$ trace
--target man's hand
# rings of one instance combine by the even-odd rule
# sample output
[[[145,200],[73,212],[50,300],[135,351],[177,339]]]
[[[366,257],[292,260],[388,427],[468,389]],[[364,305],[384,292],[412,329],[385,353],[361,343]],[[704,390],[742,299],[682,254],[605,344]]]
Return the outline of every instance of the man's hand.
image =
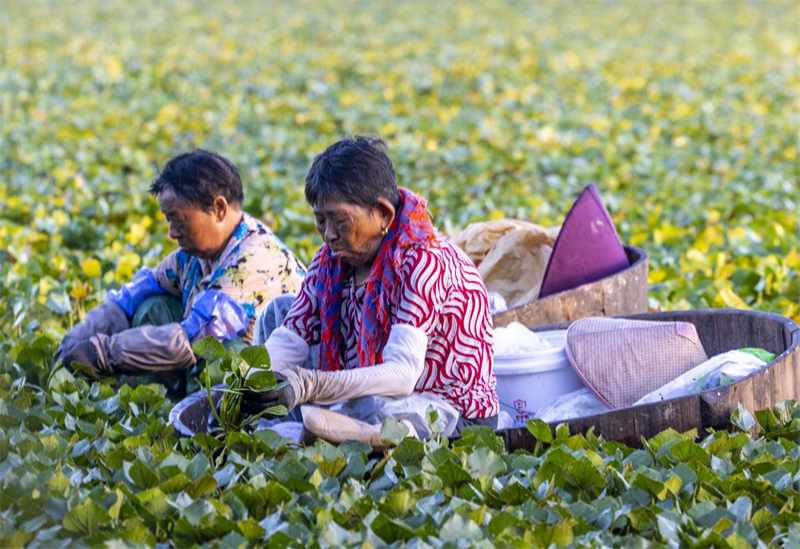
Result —
[[[63,359],[73,348],[81,342],[81,340],[72,336],[68,333],[63,339],[56,352],[54,355],[54,361],[58,361],[59,359]]]
[[[248,391],[243,393],[242,403],[241,407],[242,411],[251,416],[259,413],[267,407],[278,405],[284,405],[289,413],[297,404],[297,400],[295,392],[292,387],[291,382],[285,386],[277,390],[264,393],[259,393]],[[274,372],[276,379],[279,383],[288,380],[280,373]]]
[[[73,346],[62,358],[62,364],[71,369],[73,362],[91,367],[96,373],[99,369],[99,360],[95,346],[87,339]]]

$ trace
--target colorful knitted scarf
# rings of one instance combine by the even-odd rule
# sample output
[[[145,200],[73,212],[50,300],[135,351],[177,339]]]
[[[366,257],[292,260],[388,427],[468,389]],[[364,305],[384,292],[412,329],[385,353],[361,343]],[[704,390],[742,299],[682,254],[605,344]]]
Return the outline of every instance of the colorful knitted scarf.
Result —
[[[370,366],[382,362],[382,350],[389,337],[391,304],[398,302],[401,282],[399,275],[406,250],[415,247],[429,247],[438,245],[435,232],[423,198],[407,189],[399,188],[400,204],[387,234],[383,239],[367,280],[358,339],[359,367]],[[342,370],[340,349],[342,344],[340,315],[342,304],[346,270],[340,260],[334,258],[328,245],[322,245],[320,269],[316,284],[316,292],[320,302],[321,329],[320,366],[322,370]]]

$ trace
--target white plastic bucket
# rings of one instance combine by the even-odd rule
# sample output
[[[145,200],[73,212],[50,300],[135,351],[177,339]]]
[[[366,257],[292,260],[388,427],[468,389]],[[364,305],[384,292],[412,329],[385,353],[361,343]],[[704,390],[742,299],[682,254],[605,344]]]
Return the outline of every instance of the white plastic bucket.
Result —
[[[497,392],[501,409],[510,415],[515,427],[524,426],[527,421],[536,416],[536,411],[546,406],[561,395],[583,388],[584,384],[570,365],[564,348],[566,330],[537,332],[536,334],[551,344],[552,348],[521,355],[494,355],[494,371],[497,378]]]

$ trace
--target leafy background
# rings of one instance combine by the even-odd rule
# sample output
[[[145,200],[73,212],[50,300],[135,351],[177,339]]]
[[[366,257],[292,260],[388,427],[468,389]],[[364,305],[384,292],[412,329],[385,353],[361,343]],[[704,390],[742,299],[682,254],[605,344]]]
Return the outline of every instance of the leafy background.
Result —
[[[320,242],[302,192],[303,178],[313,156],[345,133],[378,133],[388,141],[400,182],[428,197],[437,225],[452,235],[469,222],[509,216],[556,225],[584,184],[598,184],[624,241],[643,247],[650,256],[650,303],[652,310],[718,307],[756,308],[800,319],[799,149],[800,107],[800,7],[796,2],[722,3],[375,3],[0,2],[2,57],[0,151],[0,372],[4,372],[0,457],[2,545],[73,543],[103,544],[107,539],[185,544],[232,535],[273,541],[275,524],[305,525],[286,536],[320,546],[348,539],[341,531],[361,532],[372,545],[408,535],[395,521],[408,519],[409,505],[419,505],[406,526],[433,545],[448,532],[474,533],[495,541],[506,528],[490,527],[498,512],[514,514],[516,502],[444,494],[445,515],[423,520],[425,484],[410,484],[417,470],[386,476],[395,488],[369,494],[376,504],[325,515],[331,497],[341,504],[349,480],[368,491],[368,454],[318,447],[297,452],[268,439],[265,443],[290,473],[274,473],[265,448],[248,441],[218,462],[204,441],[176,441],[163,424],[169,404],[155,387],[114,394],[109,384],[48,378],[53,343],[92,306],[144,264],[153,265],[174,246],[166,237],[166,224],[146,190],[156,171],[173,155],[200,145],[223,153],[238,165],[246,186],[246,210],[262,217],[307,262]],[[529,500],[548,511],[520,510],[522,518],[565,532],[604,532],[595,543],[619,543],[633,533],[662,544],[707,535],[718,522],[694,532],[688,509],[706,500],[753,525],[756,512],[766,508],[772,518],[799,511],[797,468],[786,468],[794,439],[788,434],[781,451],[763,439],[750,454],[742,446],[722,451],[726,476],[711,467],[716,479],[726,479],[738,465],[746,482],[734,493],[703,488],[676,473],[672,453],[647,477],[663,484],[677,474],[683,487],[655,493],[638,519],[621,504],[599,523],[569,505],[586,500],[602,515],[601,493],[569,491],[554,506],[499,447],[492,450],[512,473],[498,473],[501,494],[517,475]],[[572,457],[592,461],[609,497],[617,498],[637,467],[618,467],[625,482],[614,480],[613,448],[593,446],[605,465],[570,447]],[[744,473],[743,463],[765,453],[787,473],[761,479],[775,469]],[[789,543],[782,525],[753,526],[763,542]],[[546,538],[525,539],[521,533],[531,528],[508,519],[515,536],[501,543],[546,546]],[[727,544],[758,544],[752,532],[717,528]],[[389,511],[374,507],[393,491],[411,491],[410,499]],[[426,469],[421,459],[407,463],[441,479],[448,458]],[[356,461],[352,474],[325,468],[340,459]],[[467,473],[472,448],[456,453]],[[169,483],[181,473],[198,488]],[[474,488],[485,496],[497,485],[477,482]],[[777,490],[771,502],[755,484]],[[736,498],[749,493],[752,512]]]

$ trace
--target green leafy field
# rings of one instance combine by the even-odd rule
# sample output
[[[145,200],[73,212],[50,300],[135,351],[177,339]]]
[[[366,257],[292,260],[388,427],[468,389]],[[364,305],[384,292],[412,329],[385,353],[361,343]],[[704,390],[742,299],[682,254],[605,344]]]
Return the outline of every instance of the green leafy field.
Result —
[[[561,437],[532,454],[506,454],[491,435],[480,431],[458,444],[403,442],[378,464],[362,446],[291,448],[271,434],[229,436],[221,449],[210,439],[177,440],[165,423],[170,404],[159,387],[122,388],[49,374],[54,346],[68,328],[143,264],[153,265],[173,247],[156,204],[145,192],[157,169],[173,155],[199,145],[223,153],[239,166],[246,188],[246,210],[269,220],[274,230],[307,262],[320,242],[303,199],[303,178],[313,156],[345,133],[378,133],[388,141],[400,182],[428,197],[437,225],[451,234],[473,221],[510,216],[556,225],[584,184],[598,184],[624,241],[643,247],[650,256],[650,299],[652,309],[753,308],[800,319],[800,93],[800,6],[796,3],[401,3],[79,3],[1,0],[0,263],[0,546],[171,543],[180,546],[217,540],[226,546],[257,539],[271,546],[379,545],[411,539],[415,547],[493,544],[512,547],[660,544],[737,547],[799,544],[798,410],[789,406],[756,416],[771,440],[721,432],[701,443],[668,431],[638,451],[595,439]]]

